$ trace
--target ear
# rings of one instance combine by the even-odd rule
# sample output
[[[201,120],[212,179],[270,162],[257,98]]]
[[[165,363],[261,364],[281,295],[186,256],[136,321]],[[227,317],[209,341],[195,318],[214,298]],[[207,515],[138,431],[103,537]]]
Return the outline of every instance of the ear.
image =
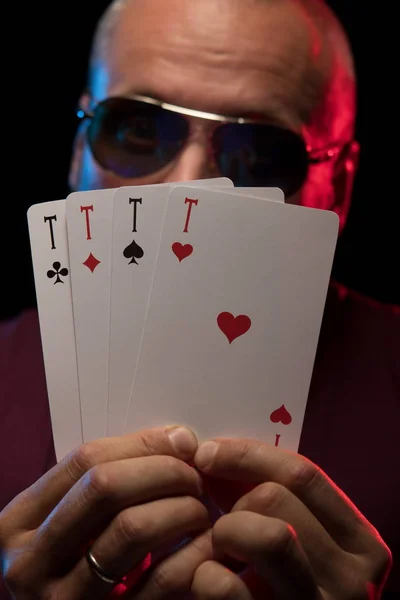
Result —
[[[352,141],[344,147],[336,163],[333,175],[332,183],[334,198],[334,210],[339,215],[340,221],[340,232],[344,229],[350,208],[354,182],[356,174],[358,169],[360,148],[358,142]]]
[[[77,191],[79,188],[79,184],[81,177],[82,160],[83,152],[86,141],[86,133],[89,122],[88,119],[83,119],[78,128],[75,136],[69,170],[68,181],[69,188],[73,191]],[[84,113],[88,110],[90,103],[90,95],[85,91],[80,98],[78,106]]]

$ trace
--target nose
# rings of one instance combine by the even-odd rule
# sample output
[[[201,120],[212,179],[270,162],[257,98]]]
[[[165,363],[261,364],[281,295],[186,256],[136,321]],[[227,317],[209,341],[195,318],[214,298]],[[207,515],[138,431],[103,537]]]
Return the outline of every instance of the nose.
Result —
[[[168,174],[165,180],[167,182],[186,181],[216,177],[221,176],[212,156],[209,153],[206,145],[203,141],[195,140],[188,143],[184,148],[178,158],[174,166]]]

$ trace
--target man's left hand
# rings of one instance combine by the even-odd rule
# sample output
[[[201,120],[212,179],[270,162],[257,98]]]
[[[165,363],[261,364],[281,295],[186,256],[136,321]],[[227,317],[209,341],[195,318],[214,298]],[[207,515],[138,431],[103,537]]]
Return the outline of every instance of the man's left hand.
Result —
[[[195,457],[196,466],[208,479],[211,493],[218,504],[230,512],[219,519],[212,530],[212,543],[215,555],[222,560],[208,560],[198,567],[193,579],[192,594],[200,600],[246,600],[270,597],[276,600],[322,599],[326,600],[379,599],[391,566],[391,553],[377,532],[321,469],[303,457],[256,441],[219,439],[201,445]],[[223,566],[224,558],[232,558],[248,565],[241,578]],[[244,494],[238,490],[244,485],[250,490]]]

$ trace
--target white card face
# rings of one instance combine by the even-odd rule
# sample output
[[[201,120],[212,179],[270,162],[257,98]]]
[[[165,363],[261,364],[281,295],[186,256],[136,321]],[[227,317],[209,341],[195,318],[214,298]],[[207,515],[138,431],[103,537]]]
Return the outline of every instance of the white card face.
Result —
[[[238,187],[228,191],[235,195],[250,197],[259,198],[266,200],[284,203],[285,199],[284,192],[280,188],[274,187],[266,188],[268,187]]]
[[[151,426],[180,423],[190,425],[201,439],[216,436],[250,437],[297,451],[337,237],[339,221],[334,213],[246,197],[238,197],[216,190],[199,190],[184,187],[173,189],[169,198],[127,422],[127,432]]]
[[[108,435],[113,436],[122,435],[124,431],[135,371],[158,250],[168,194],[168,190],[175,185],[186,185],[182,183],[144,186],[123,187],[115,191],[112,244],[111,307],[110,330],[108,423]],[[230,187],[234,184],[227,178],[196,181],[189,184],[196,186]]]
[[[65,199],[33,205],[27,212],[33,265],[42,344],[55,450],[57,462],[83,441],[82,431],[73,316],[66,224]]]
[[[75,331],[76,348],[84,441],[90,441],[107,435],[108,377],[109,347],[110,294],[113,199],[115,188],[84,192],[74,192],[67,197],[66,204],[67,224]]]

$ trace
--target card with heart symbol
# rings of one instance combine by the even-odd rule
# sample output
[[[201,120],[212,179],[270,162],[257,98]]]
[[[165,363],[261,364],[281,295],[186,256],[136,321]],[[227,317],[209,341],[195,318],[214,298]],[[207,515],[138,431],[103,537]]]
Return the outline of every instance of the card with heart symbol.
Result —
[[[235,436],[256,438],[297,452],[338,231],[338,219],[334,213],[274,202],[264,202],[243,194],[235,197],[229,191],[181,186],[170,191],[132,391],[125,431],[166,424],[182,423],[191,426],[201,439],[216,436]]]
[[[127,186],[116,190],[113,199],[113,210],[112,231],[110,313],[108,391],[108,435],[119,435],[123,433],[132,389],[134,371],[137,363],[140,343],[159,246],[169,190],[173,185],[188,185],[183,182],[178,184],[161,184],[145,186]],[[206,188],[222,188],[234,195],[246,193],[269,201],[284,202],[283,192],[277,188],[234,188],[231,180],[222,177],[189,182],[191,186]],[[193,249],[191,245],[178,242],[172,248],[179,262],[190,256]]]

